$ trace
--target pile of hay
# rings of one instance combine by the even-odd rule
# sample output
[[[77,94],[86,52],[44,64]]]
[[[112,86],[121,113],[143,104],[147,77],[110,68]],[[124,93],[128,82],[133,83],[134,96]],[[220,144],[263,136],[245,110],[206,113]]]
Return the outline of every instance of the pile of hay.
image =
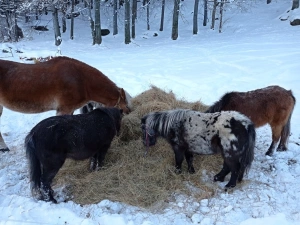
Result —
[[[185,160],[183,164],[183,173],[179,175],[174,173],[174,154],[171,147],[164,139],[160,138],[155,146],[150,147],[147,156],[144,156],[146,149],[142,144],[140,122],[142,116],[150,112],[180,108],[187,108],[195,110],[203,111],[208,107],[199,101],[193,103],[189,103],[183,100],[177,100],[175,96],[172,92],[167,93],[153,85],[149,90],[139,95],[132,99],[132,112],[123,118],[120,136],[115,138],[106,156],[104,163],[104,167],[99,171],[90,173],[88,170],[89,161],[76,161],[68,160],[59,172],[55,179],[56,186],[61,186],[66,185],[71,199],[80,204],[86,204],[97,203],[104,199],[122,202],[137,206],[150,208],[158,204],[169,202],[173,193],[181,193],[194,196],[196,198],[201,199],[210,197],[214,192],[215,185],[208,185],[201,181],[202,171],[205,170],[215,173],[219,170],[222,164],[222,160],[220,156],[216,155],[208,156],[195,156],[194,163],[196,173],[191,175],[187,173],[187,166]]]

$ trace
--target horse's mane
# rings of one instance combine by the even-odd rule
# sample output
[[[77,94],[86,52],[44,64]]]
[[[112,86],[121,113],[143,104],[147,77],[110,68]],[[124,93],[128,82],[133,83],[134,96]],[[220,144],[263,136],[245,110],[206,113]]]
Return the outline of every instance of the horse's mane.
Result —
[[[217,101],[206,110],[205,113],[211,113],[218,112],[222,111],[225,106],[230,102],[232,95],[233,94],[235,93],[233,92],[229,92],[225,94],[221,97],[221,99]]]
[[[172,125],[177,122],[181,121],[182,119],[186,117],[186,113],[192,110],[184,109],[177,109],[175,110],[171,110],[159,112],[156,112],[148,114],[145,119],[146,125],[148,128],[152,128],[153,129],[161,135],[164,136],[168,135],[169,132]]]

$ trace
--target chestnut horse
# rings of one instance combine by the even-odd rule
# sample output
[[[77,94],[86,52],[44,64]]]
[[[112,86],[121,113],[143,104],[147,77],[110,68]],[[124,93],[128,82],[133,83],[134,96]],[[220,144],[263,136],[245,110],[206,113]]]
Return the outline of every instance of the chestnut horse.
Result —
[[[92,101],[101,103],[108,107],[117,107],[123,110],[124,113],[129,113],[125,92],[122,88],[119,87],[100,71],[78,60],[66,57],[56,57],[48,61],[35,64],[26,64],[4,60],[0,60],[0,112],[3,106],[11,110],[23,113],[39,113],[51,110],[56,110],[56,115],[72,114],[77,109]],[[1,150],[9,150],[7,148]]]
[[[255,90],[247,92],[233,92],[227,93],[218,101],[211,106],[206,112],[211,113],[221,111],[235,110],[242,113],[247,116],[252,120],[256,127],[262,126],[268,123],[270,125],[272,133],[272,142],[266,154],[267,155],[271,156],[274,152],[275,147],[280,138],[280,142],[277,148],[277,151],[287,151],[287,144],[290,133],[290,126],[292,113],[296,100],[291,91],[292,90],[287,90],[279,86],[270,86],[265,88]]]

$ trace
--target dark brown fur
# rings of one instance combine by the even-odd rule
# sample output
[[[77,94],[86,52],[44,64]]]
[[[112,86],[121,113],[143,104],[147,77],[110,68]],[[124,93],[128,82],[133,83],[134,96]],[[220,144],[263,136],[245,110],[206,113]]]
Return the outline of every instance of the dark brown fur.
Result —
[[[247,116],[252,120],[256,128],[266,124],[270,125],[272,132],[272,142],[270,147],[266,153],[268,155],[272,155],[275,147],[280,138],[280,142],[277,149],[279,151],[283,151],[287,150],[287,144],[290,133],[290,120],[296,100],[291,91],[278,86],[271,86],[264,88],[246,92],[233,92],[227,93],[218,101],[211,106],[206,112],[213,113],[211,112],[234,110],[242,113]]]
[[[56,109],[57,115],[72,114],[77,109],[88,103],[89,101],[93,101],[101,103],[108,107],[112,107],[117,106],[122,109],[127,114],[129,111],[124,90],[120,88],[100,71],[82,62],[68,57],[57,57],[48,61],[36,64],[26,64],[4,60],[0,60],[0,105],[17,112],[26,113],[38,113]]]

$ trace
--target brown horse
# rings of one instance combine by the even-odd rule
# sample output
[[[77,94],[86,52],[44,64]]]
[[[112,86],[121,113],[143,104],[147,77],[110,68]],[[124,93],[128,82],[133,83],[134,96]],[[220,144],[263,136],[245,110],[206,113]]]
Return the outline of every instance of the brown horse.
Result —
[[[252,120],[256,127],[262,126],[268,123],[271,127],[272,135],[272,142],[266,154],[271,156],[273,153],[276,145],[280,138],[280,142],[277,149],[279,151],[287,151],[287,146],[288,138],[290,134],[290,123],[291,117],[296,100],[291,91],[278,86],[271,86],[264,88],[246,92],[233,92],[227,93],[218,101],[211,106],[206,112],[210,113],[215,112],[233,110],[240,112],[247,116]]]
[[[108,107],[117,107],[123,110],[124,114],[131,112],[127,105],[125,91],[119,87],[100,71],[80,61],[66,57],[57,57],[45,62],[34,64],[26,64],[10,61],[0,60],[0,112],[3,106],[11,110],[23,113],[38,113],[56,109],[56,115],[72,114],[77,109],[92,101],[101,103]]]

